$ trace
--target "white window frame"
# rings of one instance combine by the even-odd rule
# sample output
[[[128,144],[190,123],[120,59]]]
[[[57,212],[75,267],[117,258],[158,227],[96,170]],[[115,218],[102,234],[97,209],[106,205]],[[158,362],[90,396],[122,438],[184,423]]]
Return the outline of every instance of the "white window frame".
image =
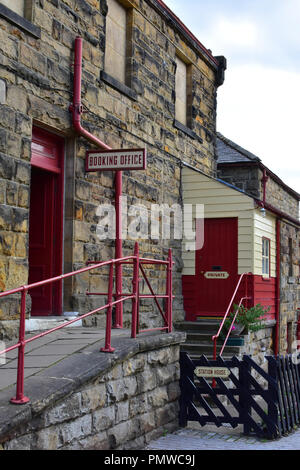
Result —
[[[262,241],[262,276],[266,277],[270,277],[270,268],[271,262],[270,264],[271,258],[271,254],[270,256],[271,248],[271,240],[263,236]]]

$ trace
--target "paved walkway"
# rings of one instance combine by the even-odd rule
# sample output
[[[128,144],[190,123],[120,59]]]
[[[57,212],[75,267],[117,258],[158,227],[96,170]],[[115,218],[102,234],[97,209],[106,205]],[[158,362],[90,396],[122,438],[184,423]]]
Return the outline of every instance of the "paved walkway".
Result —
[[[300,450],[300,428],[288,435],[274,441],[260,439],[255,437],[244,436],[241,429],[236,431],[229,427],[223,426],[219,428],[211,426],[206,426],[201,429],[200,424],[197,430],[194,422],[187,427],[153,441],[147,446],[146,450],[228,450],[281,450]]]
[[[105,330],[93,328],[79,327],[67,327],[44,336],[25,345],[25,363],[24,377],[26,378],[38,374],[45,369],[59,362],[73,354],[89,347],[98,342],[99,342],[99,350],[105,343]],[[9,352],[5,356],[0,354],[0,392],[10,386],[16,383],[17,371],[17,364],[18,348]],[[112,338],[119,336],[130,337],[130,330],[120,329],[112,329]],[[14,344],[16,344],[17,340],[5,344],[2,340],[0,350],[5,349]],[[26,334],[26,339],[36,335],[38,333]]]

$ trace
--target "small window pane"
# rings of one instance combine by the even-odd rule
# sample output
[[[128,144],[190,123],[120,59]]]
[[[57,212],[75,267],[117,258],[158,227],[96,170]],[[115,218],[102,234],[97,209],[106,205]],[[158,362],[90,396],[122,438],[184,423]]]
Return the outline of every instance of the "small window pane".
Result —
[[[270,274],[270,268],[269,270],[270,264],[270,240],[266,239],[262,239],[262,275],[266,275],[269,276]]]

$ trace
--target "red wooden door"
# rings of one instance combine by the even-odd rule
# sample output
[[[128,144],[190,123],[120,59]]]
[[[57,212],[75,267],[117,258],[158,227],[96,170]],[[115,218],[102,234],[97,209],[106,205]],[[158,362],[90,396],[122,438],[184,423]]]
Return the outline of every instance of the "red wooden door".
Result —
[[[204,243],[202,249],[196,251],[196,286],[197,308],[197,315],[206,316],[222,316],[226,310],[235,288],[238,278],[238,225],[237,218],[220,218],[216,219],[205,219],[204,226]]]
[[[55,137],[40,130],[35,130],[33,135],[32,152],[31,188],[30,203],[29,230],[29,283],[33,283],[59,275],[62,271],[62,225],[63,197],[62,146],[60,138],[56,142]],[[32,302],[31,314],[35,316],[60,315],[62,308],[62,287],[60,281],[51,284],[35,288],[30,291]]]

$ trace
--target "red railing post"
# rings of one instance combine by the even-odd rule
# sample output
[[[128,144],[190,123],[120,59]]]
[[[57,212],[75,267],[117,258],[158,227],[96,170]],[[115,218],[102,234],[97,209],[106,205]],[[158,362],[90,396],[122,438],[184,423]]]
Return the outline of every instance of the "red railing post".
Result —
[[[108,303],[109,305],[107,309],[106,327],[105,346],[106,347],[99,349],[103,352],[112,352],[116,349],[111,346],[111,340],[112,318],[112,312],[113,290],[113,283],[114,265],[112,262],[110,265],[109,277],[108,294]]]
[[[138,321],[139,299],[139,247],[137,242],[136,241],[134,250],[133,271],[133,279],[132,283],[133,285],[133,294],[134,296],[132,300],[132,326],[131,337],[136,339],[136,335],[138,331]]]
[[[166,282],[166,286],[167,304],[167,312],[168,332],[172,332],[172,272],[173,264],[172,255],[172,251],[170,248],[168,254],[167,276]]]
[[[21,293],[20,321],[19,336],[19,342],[20,344],[18,350],[18,362],[17,377],[16,396],[10,400],[11,403],[16,404],[24,404],[29,402],[29,398],[24,395],[24,368],[25,340],[25,328],[26,306],[26,297],[27,291],[24,287],[24,289]]]

